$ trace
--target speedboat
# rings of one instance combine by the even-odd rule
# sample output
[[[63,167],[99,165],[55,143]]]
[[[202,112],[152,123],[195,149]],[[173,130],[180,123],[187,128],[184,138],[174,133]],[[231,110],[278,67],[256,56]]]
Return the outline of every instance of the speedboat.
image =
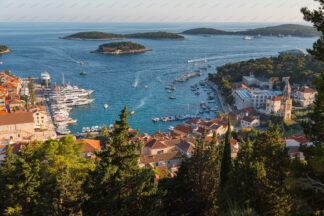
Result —
[[[243,39],[246,40],[250,40],[253,39],[249,36],[244,36]]]
[[[158,118],[152,118],[153,123],[154,122],[157,122],[161,120]]]
[[[176,97],[174,96],[170,96],[169,99],[176,99]]]
[[[104,107],[106,109],[108,109],[109,105],[107,104],[105,104]]]
[[[85,72],[80,72],[80,75],[87,75],[89,73]]]
[[[58,127],[56,130],[56,132],[62,135],[66,135],[71,133],[71,131],[69,129],[61,127]]]

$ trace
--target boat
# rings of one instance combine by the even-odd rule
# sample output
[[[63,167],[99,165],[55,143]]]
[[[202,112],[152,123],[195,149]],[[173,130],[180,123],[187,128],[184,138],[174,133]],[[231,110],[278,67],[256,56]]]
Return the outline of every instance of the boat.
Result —
[[[89,73],[87,72],[80,72],[80,75],[87,75]]]
[[[79,64],[82,65],[85,63],[83,61],[79,61]]]
[[[148,85],[145,85],[144,88],[148,88]]]
[[[253,39],[249,36],[244,36],[243,39],[246,40],[250,40]]]
[[[169,99],[176,99],[176,97],[174,96],[169,96]]]
[[[169,93],[173,92],[169,89],[168,92]]]
[[[4,64],[2,63],[4,62],[0,62],[0,65]]]
[[[68,129],[63,127],[58,127],[57,129],[56,127],[56,131],[58,134],[65,135],[69,134],[72,132]]]
[[[135,111],[133,109],[130,113],[131,115],[135,114]]]
[[[199,95],[200,95],[200,92],[197,92],[194,94]]]
[[[135,83],[132,85],[135,89],[137,87],[137,83]]]
[[[104,107],[106,109],[108,109],[109,105],[107,104],[105,104]]]
[[[152,118],[153,123],[154,122],[157,122],[161,120],[158,118]]]

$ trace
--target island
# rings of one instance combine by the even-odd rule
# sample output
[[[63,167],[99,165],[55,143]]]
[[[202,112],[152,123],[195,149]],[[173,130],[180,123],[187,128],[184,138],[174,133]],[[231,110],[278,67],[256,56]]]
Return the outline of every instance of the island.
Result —
[[[261,28],[250,29],[242,31],[225,31],[212,28],[197,28],[184,31],[182,34],[201,35],[240,35],[261,36],[259,35],[266,36],[278,36],[282,37],[285,36],[308,37],[317,37],[321,36],[321,33],[314,28],[315,27],[310,26],[295,24],[282,24],[284,25],[273,26]]]
[[[151,49],[146,49],[145,46],[141,45],[142,44],[133,43],[130,41],[126,42],[122,42],[106,43],[99,46],[97,50],[93,51],[94,53],[107,54],[117,55],[122,54],[131,54],[144,52],[149,51],[151,51]]]
[[[60,37],[61,39],[78,40],[107,40],[128,39],[134,38],[141,39],[146,39],[165,40],[185,40],[184,36],[178,34],[166,32],[148,32],[142,33],[122,34],[117,34],[101,32],[91,31],[93,32],[81,32],[67,36]]]
[[[0,54],[8,53],[12,51],[5,45],[0,45]]]

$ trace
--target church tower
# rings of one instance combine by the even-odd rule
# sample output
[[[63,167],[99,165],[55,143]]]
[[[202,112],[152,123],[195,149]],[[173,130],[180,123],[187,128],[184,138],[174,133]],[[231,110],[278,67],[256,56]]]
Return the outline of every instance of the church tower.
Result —
[[[286,83],[283,92],[283,97],[281,101],[281,108],[280,113],[284,120],[288,120],[291,119],[292,104],[291,95],[291,89],[289,81],[289,77],[283,77],[282,80]]]

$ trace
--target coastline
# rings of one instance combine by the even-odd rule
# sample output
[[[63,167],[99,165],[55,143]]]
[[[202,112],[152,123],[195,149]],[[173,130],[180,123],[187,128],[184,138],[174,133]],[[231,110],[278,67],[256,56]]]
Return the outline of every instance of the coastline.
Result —
[[[12,50],[8,49],[4,51],[1,51],[0,54],[3,54],[12,52]]]
[[[112,38],[102,38],[98,39],[82,38],[77,38],[69,37],[61,36],[63,37],[59,37],[59,39],[73,40],[86,41],[105,41],[114,40],[131,39],[142,39],[159,40],[186,40],[186,38],[178,38],[174,39],[170,38],[146,38],[142,37],[144,38],[139,37],[135,38],[137,37],[128,37]]]
[[[74,40],[78,40],[82,41],[80,40],[91,41],[103,41],[114,40],[127,39],[129,39],[125,37],[117,38],[105,38],[97,39],[83,38],[79,38],[67,37],[63,36],[58,38],[61,38],[59,39]]]
[[[114,55],[127,54],[131,54],[140,53],[148,51],[152,51],[152,49],[140,49],[138,50],[123,51],[107,52],[101,52],[97,50],[91,51],[91,53],[107,54]]]

